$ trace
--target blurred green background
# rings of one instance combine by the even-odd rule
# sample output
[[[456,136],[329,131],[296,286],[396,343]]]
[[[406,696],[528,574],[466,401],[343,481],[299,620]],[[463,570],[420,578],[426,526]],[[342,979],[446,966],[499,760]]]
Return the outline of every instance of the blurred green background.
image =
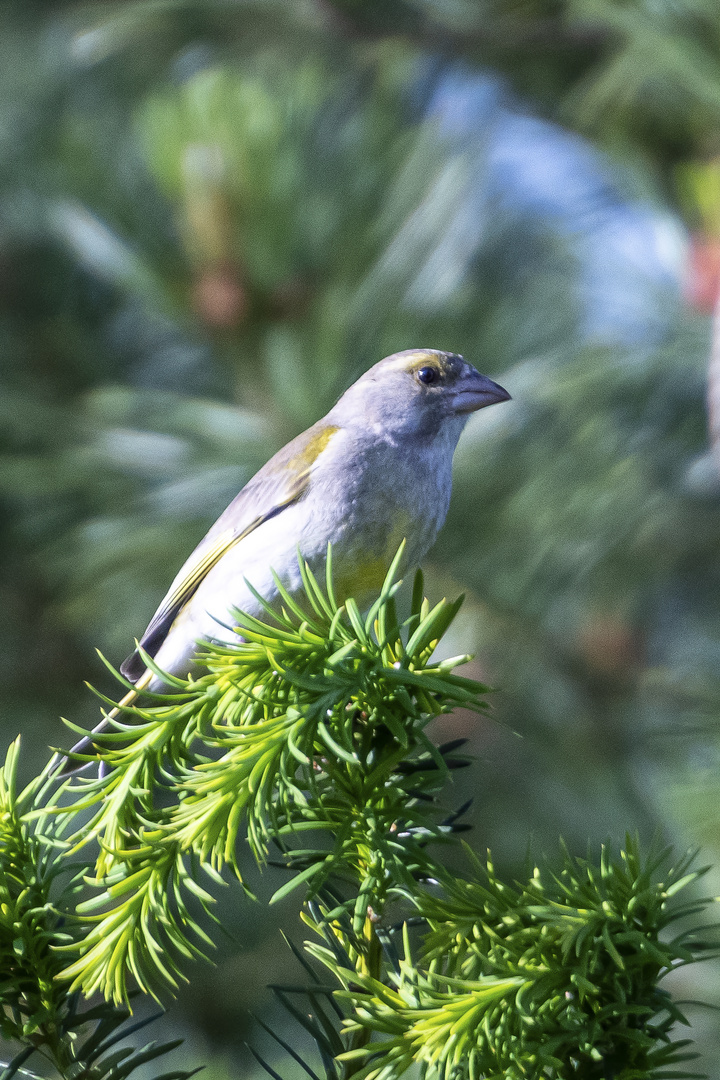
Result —
[[[423,346],[457,351],[510,390],[514,402],[473,417],[458,452],[452,512],[426,567],[429,595],[468,593],[450,648],[476,652],[475,673],[498,687],[494,723],[456,715],[436,725],[438,738],[469,737],[478,761],[455,782],[454,806],[473,796],[474,844],[512,871],[528,849],[553,854],[561,834],[574,851],[629,829],[702,850],[702,860],[720,865],[720,431],[720,355],[712,366],[712,317],[720,276],[720,11],[716,0],[147,0],[86,5],[57,0],[4,0],[0,14],[0,693],[4,743],[23,730],[27,773],[45,763],[48,745],[70,745],[59,714],[90,727],[99,710],[83,681],[114,692],[94,649],[118,664],[129,651],[186,554],[252,473],[284,442],[318,418],[365,368],[393,350]],[[295,910],[269,911],[230,892],[221,912],[235,939],[219,946],[216,969],[199,965],[163,1023],[189,1039],[185,1056],[221,1076],[253,1069],[240,1050],[265,982],[287,976],[290,963],[276,926]],[[678,995],[720,1002],[720,967],[710,964],[677,980]],[[712,1013],[690,1010],[709,1074],[720,1078],[720,1040]],[[261,897],[273,886],[256,878]],[[717,868],[708,889],[720,892]]]

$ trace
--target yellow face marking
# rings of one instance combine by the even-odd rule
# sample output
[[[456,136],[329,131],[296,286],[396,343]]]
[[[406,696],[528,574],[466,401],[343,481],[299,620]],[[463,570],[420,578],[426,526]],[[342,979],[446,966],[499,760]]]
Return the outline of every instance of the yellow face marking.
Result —
[[[413,375],[421,367],[433,367],[438,370],[442,378],[456,376],[459,372],[458,360],[453,356],[439,352],[435,352],[428,350],[418,350],[403,354],[391,361],[387,366],[388,370],[399,369]]]
[[[444,362],[444,358],[432,356],[422,360],[409,364],[407,370],[409,374],[414,374],[423,367],[428,367],[433,368],[439,371],[440,377],[442,379],[450,374],[452,370],[448,363]]]
[[[424,350],[418,350],[413,352],[401,354],[387,364],[387,370],[397,369],[410,371],[419,366],[430,363],[437,363],[442,359],[438,354]]]

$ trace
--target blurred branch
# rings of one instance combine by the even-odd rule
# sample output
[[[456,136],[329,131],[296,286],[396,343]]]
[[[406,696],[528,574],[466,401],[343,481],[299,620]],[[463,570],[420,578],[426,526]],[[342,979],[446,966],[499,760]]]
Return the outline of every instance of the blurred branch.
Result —
[[[539,50],[555,53],[580,50],[597,53],[611,46],[617,36],[602,25],[579,20],[572,22],[559,18],[518,18],[489,15],[481,23],[455,29],[434,20],[406,3],[360,4],[349,0],[315,0],[318,7],[326,13],[331,26],[349,36],[361,38],[393,37],[403,39],[435,54],[466,55],[488,63],[494,54],[514,55]]]

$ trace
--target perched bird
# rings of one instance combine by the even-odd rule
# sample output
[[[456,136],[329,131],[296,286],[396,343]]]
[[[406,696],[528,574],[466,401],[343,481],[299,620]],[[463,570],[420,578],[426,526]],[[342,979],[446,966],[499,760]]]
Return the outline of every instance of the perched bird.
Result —
[[[262,618],[267,616],[248,584],[271,604],[279,598],[273,570],[290,595],[302,590],[298,550],[316,572],[324,569],[328,542],[332,543],[334,584],[339,599],[368,596],[378,589],[402,540],[406,538],[405,569],[416,566],[432,544],[445,519],[450,498],[452,461],[457,442],[470,414],[486,406],[510,399],[508,392],[453,353],[415,348],[386,357],[361,376],[343,395],[326,416],[281,449],[242,489],[183,565],[139,642],[160,669],[183,678],[193,667],[198,643],[211,641],[229,644],[237,641],[232,612],[234,608]],[[142,690],[164,690],[163,681],[146,666],[137,648],[121,666],[121,673],[136,686],[119,705],[129,705]],[[70,752],[88,753],[93,741],[88,736]],[[106,726],[116,710],[94,732]]]

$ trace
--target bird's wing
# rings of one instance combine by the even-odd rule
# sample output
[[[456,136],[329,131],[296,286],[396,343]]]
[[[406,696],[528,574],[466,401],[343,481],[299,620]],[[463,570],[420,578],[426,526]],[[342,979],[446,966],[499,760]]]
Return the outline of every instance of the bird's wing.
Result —
[[[298,500],[308,488],[312,466],[339,428],[320,422],[290,442],[253,477],[223,513],[181,568],[139,642],[144,652],[151,656],[156,654],[178,615],[210,571],[229,550],[264,522]],[[137,648],[122,664],[120,670],[125,677],[135,683],[147,669]]]

